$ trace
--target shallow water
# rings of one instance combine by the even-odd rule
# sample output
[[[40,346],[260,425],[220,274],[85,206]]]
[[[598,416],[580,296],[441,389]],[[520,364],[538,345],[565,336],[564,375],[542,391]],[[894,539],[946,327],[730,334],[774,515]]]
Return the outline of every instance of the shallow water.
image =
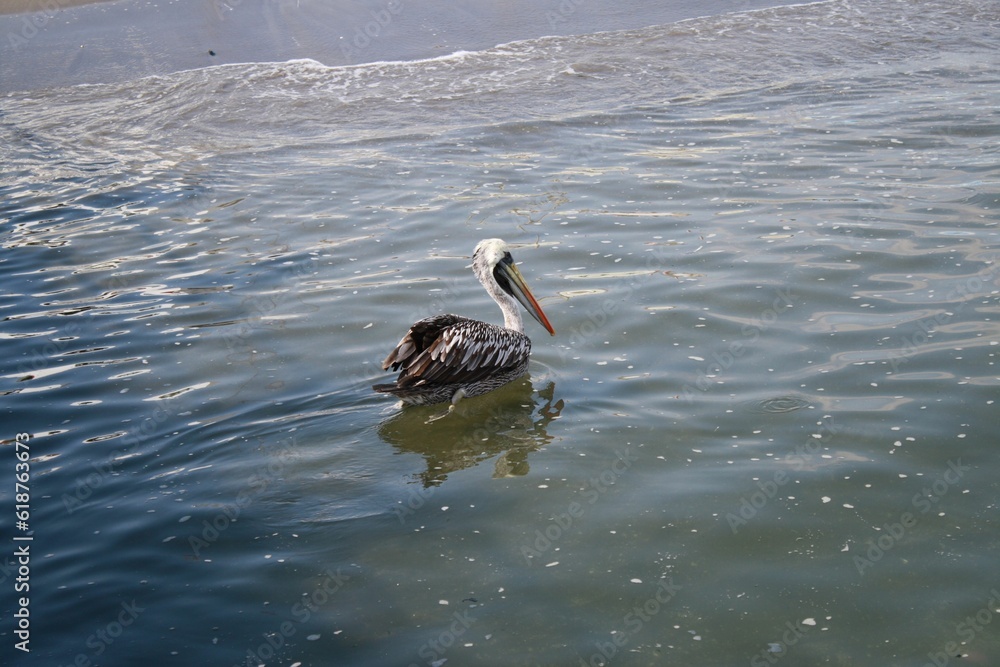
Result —
[[[32,656],[19,655],[9,621],[2,630],[4,655],[51,664],[245,664],[806,664],[855,665],[993,664],[1000,658],[996,456],[998,324],[997,7],[988,3],[832,2],[708,18],[632,31],[532,40],[434,60],[331,69],[310,61],[223,66],[100,86],[81,86],[0,97],[3,229],[0,379],[11,477],[15,433],[31,433]],[[466,267],[477,240],[503,236],[557,330],[554,339],[529,320],[534,347],[530,376],[428,424],[441,407],[401,409],[369,386],[388,377],[378,363],[414,320],[444,310],[497,322],[499,314]],[[15,611],[11,571],[4,573],[4,616]]]

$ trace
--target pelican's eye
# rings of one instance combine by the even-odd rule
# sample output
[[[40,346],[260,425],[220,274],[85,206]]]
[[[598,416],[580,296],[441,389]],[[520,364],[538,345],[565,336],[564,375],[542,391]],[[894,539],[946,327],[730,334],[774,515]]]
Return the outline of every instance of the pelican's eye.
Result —
[[[513,265],[513,261],[509,253],[506,253],[504,257],[497,263],[492,272],[494,279],[501,288],[508,294],[513,294],[507,273],[504,269],[505,264]]]

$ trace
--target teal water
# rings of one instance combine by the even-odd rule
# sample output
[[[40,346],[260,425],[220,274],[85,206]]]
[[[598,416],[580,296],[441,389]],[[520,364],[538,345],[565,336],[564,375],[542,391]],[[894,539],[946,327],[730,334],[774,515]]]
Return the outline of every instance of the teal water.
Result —
[[[330,68],[308,61],[216,67],[116,84],[62,88],[0,97],[2,271],[0,393],[3,397],[5,535],[31,536],[31,654],[16,651],[15,541],[8,542],[0,641],[12,664],[399,665],[527,664],[990,665],[1000,659],[996,442],[999,333],[996,6],[982,2],[874,2],[824,3],[715,17],[631,31],[534,40],[427,61]],[[440,407],[403,409],[369,387],[388,378],[378,364],[414,320],[443,310],[498,322],[499,313],[466,267],[478,239],[503,236],[559,334],[553,338],[529,320],[535,350],[528,377],[429,423]],[[20,532],[11,518],[18,432],[30,434],[30,528]]]

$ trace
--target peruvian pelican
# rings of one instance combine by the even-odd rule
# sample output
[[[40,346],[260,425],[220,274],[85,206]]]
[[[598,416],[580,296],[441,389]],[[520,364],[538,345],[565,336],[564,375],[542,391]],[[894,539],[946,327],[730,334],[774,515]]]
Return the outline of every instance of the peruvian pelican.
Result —
[[[516,267],[505,241],[494,238],[481,241],[474,249],[472,267],[476,276],[504,314],[504,327],[451,314],[436,315],[416,322],[382,364],[383,369],[402,370],[394,383],[373,385],[375,392],[394,394],[406,404],[427,405],[451,401],[449,412],[461,398],[482,395],[514,380],[526,371],[532,342],[524,332],[518,301],[551,335],[556,333]]]

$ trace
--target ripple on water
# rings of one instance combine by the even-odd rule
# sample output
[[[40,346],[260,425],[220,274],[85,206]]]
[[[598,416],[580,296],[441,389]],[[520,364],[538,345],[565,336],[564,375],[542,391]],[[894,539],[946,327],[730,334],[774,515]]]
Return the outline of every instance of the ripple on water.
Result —
[[[762,413],[785,413],[795,411],[809,406],[810,402],[803,398],[792,395],[786,395],[753,401],[747,404],[748,411]]]

